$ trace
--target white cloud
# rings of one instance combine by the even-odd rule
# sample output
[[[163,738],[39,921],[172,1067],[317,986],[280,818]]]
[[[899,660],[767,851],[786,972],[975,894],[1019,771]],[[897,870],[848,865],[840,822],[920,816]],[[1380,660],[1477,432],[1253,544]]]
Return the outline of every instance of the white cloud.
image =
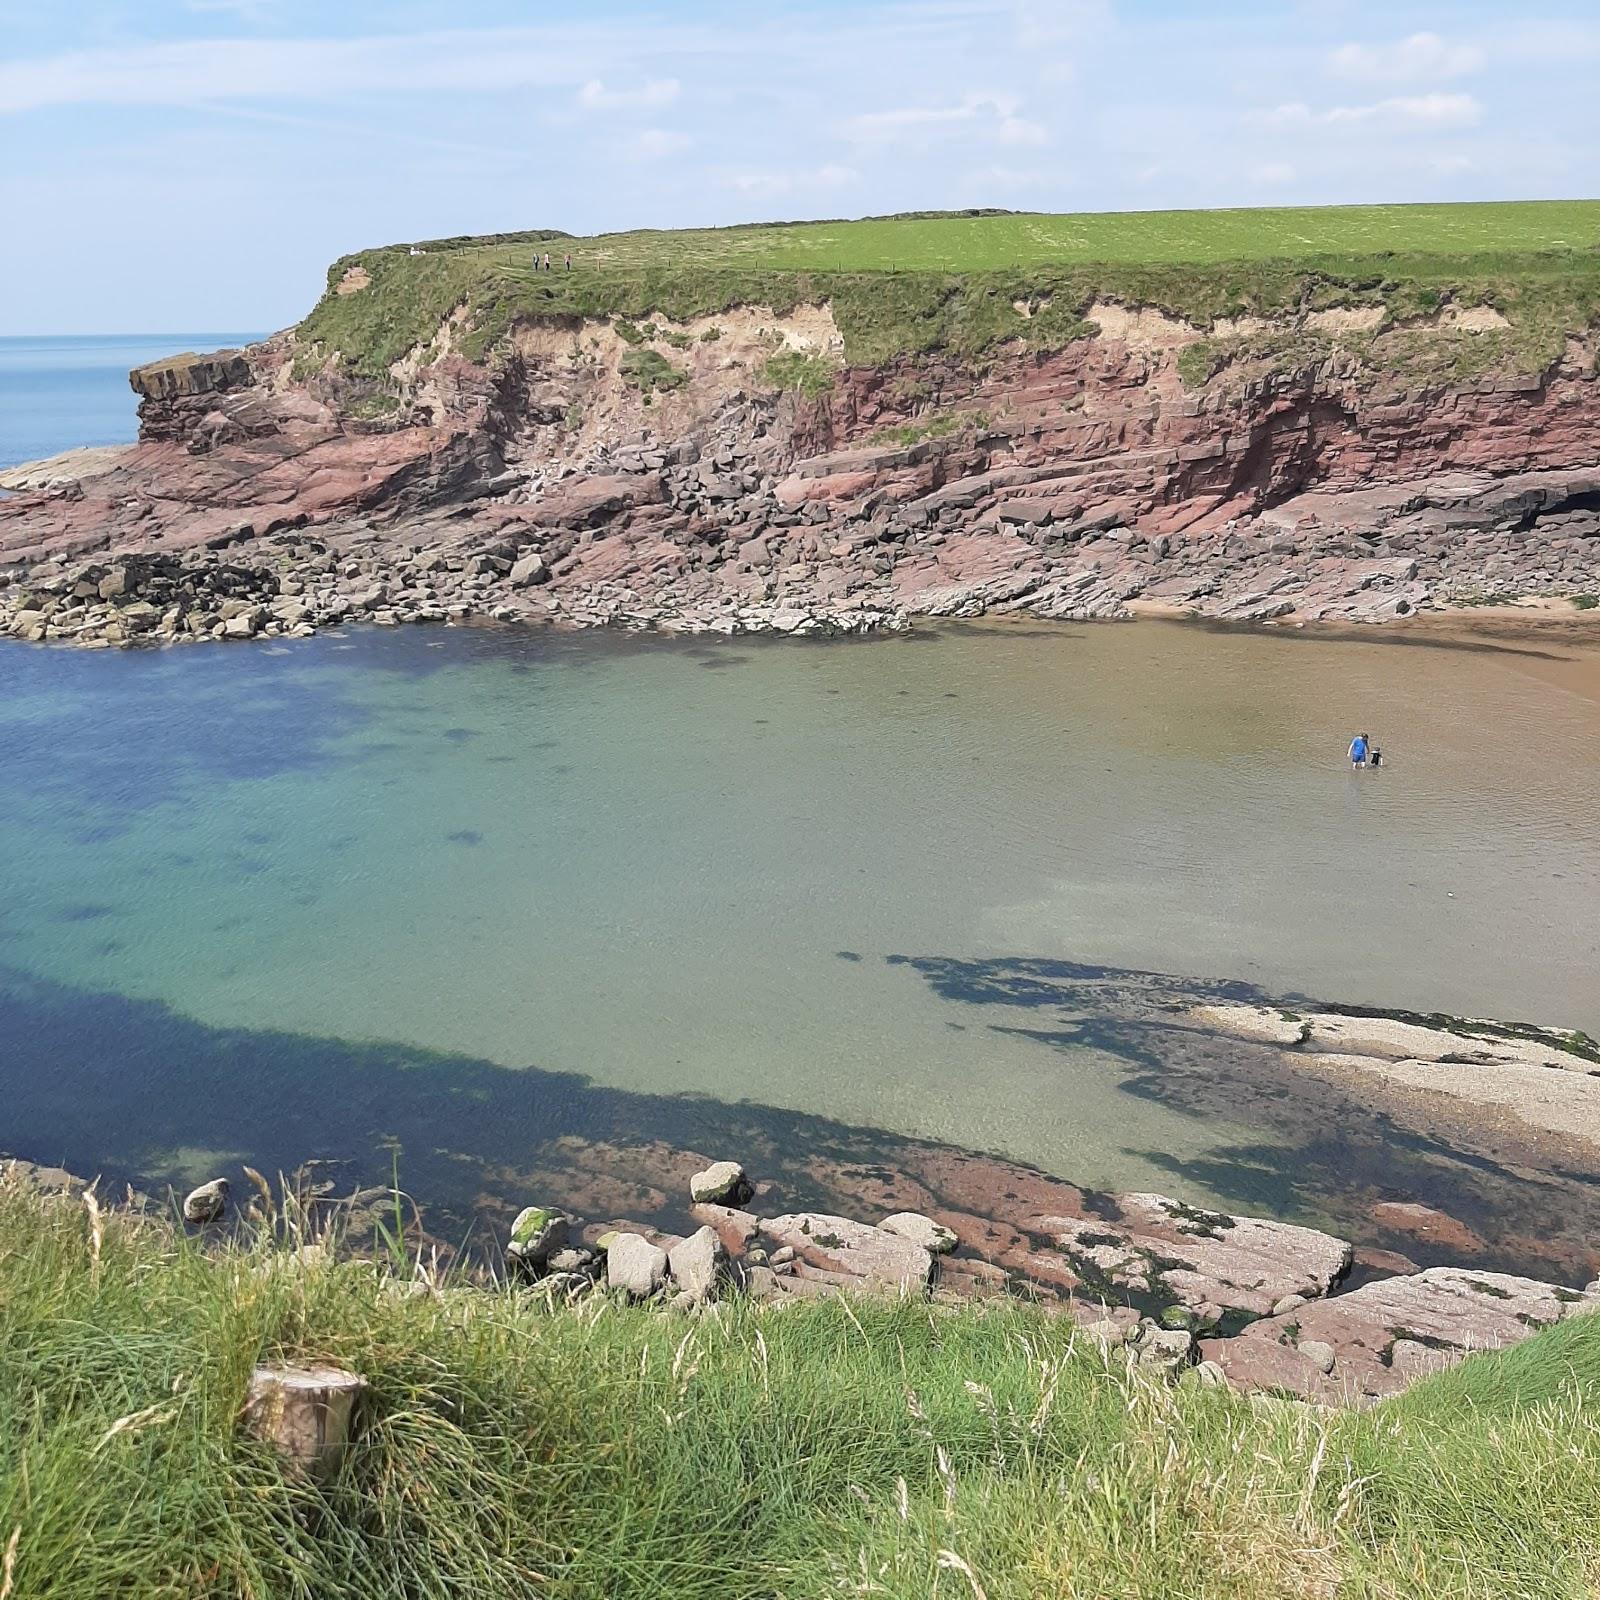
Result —
[[[1486,53],[1479,46],[1449,43],[1436,33],[1420,32],[1398,42],[1384,45],[1348,44],[1334,51],[1328,63],[1333,73],[1352,80],[1381,84],[1404,84],[1437,81],[1476,73],[1486,65]]]
[[[969,174],[967,178],[968,186],[985,195],[997,192],[1017,193],[1061,189],[1068,181],[1068,176],[1060,171],[1020,168],[1004,164],[993,164]]]
[[[185,0],[186,9],[191,13],[200,14],[217,13],[232,14],[251,21],[261,21],[271,10],[272,0]]]
[[[734,174],[725,180],[728,186],[744,194],[778,196],[800,191],[832,190],[847,187],[861,181],[861,175],[857,170],[840,164],[828,163],[814,169],[790,173],[752,172]]]
[[[555,87],[593,79],[594,57],[604,40],[530,28],[512,28],[334,39],[214,39],[77,51],[46,58],[0,62],[0,113],[76,104],[177,105],[245,99],[316,100],[359,94],[459,91],[478,94],[532,87]]]
[[[954,137],[983,137],[1008,146],[1047,144],[1049,135],[1043,125],[1018,116],[1022,102],[1012,95],[967,94],[958,103],[942,106],[917,106],[865,113],[846,119],[839,131],[854,143],[870,145],[906,145],[924,148],[937,141]]]
[[[641,132],[623,146],[625,153],[634,158],[645,160],[660,160],[687,150],[694,141],[681,132],[651,128]]]
[[[593,78],[584,83],[577,93],[577,103],[583,109],[593,111],[641,109],[659,109],[672,104],[678,99],[681,87],[677,79],[652,80],[633,90],[610,90],[601,79]]]
[[[1288,102],[1255,115],[1254,120],[1279,128],[1356,126],[1369,124],[1423,126],[1435,128],[1456,128],[1474,125],[1482,118],[1482,106],[1469,93],[1436,93],[1426,95],[1393,97],[1369,104],[1338,106],[1319,111],[1300,101]]]

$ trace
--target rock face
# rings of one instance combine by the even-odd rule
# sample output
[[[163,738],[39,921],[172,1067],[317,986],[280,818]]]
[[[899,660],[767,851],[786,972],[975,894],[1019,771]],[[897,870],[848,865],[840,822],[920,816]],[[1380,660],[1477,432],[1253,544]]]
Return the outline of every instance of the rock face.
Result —
[[[1253,1324],[1236,1338],[1206,1342],[1201,1349],[1239,1387],[1287,1389],[1314,1399],[1372,1399],[1397,1392],[1415,1377],[1462,1359],[1467,1353],[1514,1343],[1573,1314],[1600,1311],[1600,1293],[1570,1290],[1513,1275],[1434,1267],[1413,1275],[1385,1279]]]
[[[1390,329],[1363,344],[1296,323],[1304,357],[1266,359],[1241,346],[1204,383],[1186,383],[1178,360],[1209,331],[1097,307],[1098,333],[1048,353],[1004,346],[976,364],[939,354],[839,372],[830,392],[807,400],[779,391],[764,374],[771,343],[698,345],[685,357],[663,322],[658,354],[685,365],[686,383],[650,403],[621,376],[609,322],[563,331],[520,325],[493,369],[448,353],[410,363],[380,392],[328,369],[300,378],[292,332],[243,351],[173,358],[138,370],[142,443],[116,460],[33,469],[19,481],[49,485],[0,504],[0,627],[20,638],[98,644],[292,635],[354,618],[396,623],[472,617],[729,633],[857,632],[904,627],[912,617],[1021,612],[1048,617],[1120,616],[1146,605],[1241,621],[1390,620],[1463,597],[1600,593],[1600,384],[1587,334],[1538,374],[1495,366],[1467,381],[1412,370],[1408,342],[1435,340],[1444,356],[1492,335],[1427,327]],[[155,559],[119,597],[98,595],[105,567],[125,555]],[[230,598],[265,609],[251,626],[219,613]],[[573,359],[585,339],[606,357]]]
[[[877,1225],[884,1231],[910,1241],[935,1256],[947,1254],[954,1250],[959,1242],[956,1234],[948,1228],[919,1213],[902,1211],[885,1218]]]
[[[1204,1320],[1219,1321],[1229,1311],[1265,1316],[1286,1296],[1321,1297],[1350,1269],[1353,1251],[1350,1243],[1309,1228],[1197,1209],[1158,1194],[1132,1194],[1116,1197],[1113,1219],[1040,1216],[1031,1223],[1033,1230],[1049,1233],[1084,1266],[1092,1266],[1110,1288],[1146,1297],[1169,1298],[1194,1309]]]
[[[781,1216],[761,1222],[762,1235],[779,1247],[791,1248],[800,1261],[868,1290],[919,1293],[927,1289],[933,1273],[933,1257],[921,1245],[879,1228],[837,1216],[806,1212]]]

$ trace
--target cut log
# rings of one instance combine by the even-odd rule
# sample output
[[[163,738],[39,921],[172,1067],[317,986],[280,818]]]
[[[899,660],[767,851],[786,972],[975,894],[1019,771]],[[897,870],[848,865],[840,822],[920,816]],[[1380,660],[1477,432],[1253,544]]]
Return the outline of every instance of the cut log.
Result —
[[[293,1472],[319,1479],[330,1477],[337,1469],[349,1440],[356,1401],[368,1383],[356,1374],[332,1366],[264,1365],[253,1370],[245,1414],[247,1427],[255,1437],[273,1446]]]

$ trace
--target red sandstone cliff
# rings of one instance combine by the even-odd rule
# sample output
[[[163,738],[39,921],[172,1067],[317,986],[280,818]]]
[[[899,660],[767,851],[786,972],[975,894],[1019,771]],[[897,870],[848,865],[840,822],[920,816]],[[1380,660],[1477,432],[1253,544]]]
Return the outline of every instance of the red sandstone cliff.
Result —
[[[1209,330],[1212,375],[1179,372],[1202,334],[1157,312],[1091,307],[1099,332],[1046,355],[1011,347],[973,364],[942,357],[839,371],[829,391],[811,398],[777,390],[766,367],[777,351],[835,361],[842,346],[826,305],[779,316],[755,306],[680,327],[658,321],[652,346],[683,375],[674,389],[629,381],[628,345],[607,322],[519,326],[490,366],[457,354],[450,325],[395,368],[379,396],[323,369],[297,377],[292,334],[242,352],[176,359],[137,371],[142,439],[105,470],[0,501],[0,562],[11,630],[32,637],[198,636],[304,630],[357,613],[394,621],[484,614],[736,631],[898,625],[906,616],[1020,609],[1050,615],[1119,615],[1130,602],[1154,601],[1241,619],[1396,616],[1459,595],[1592,592],[1600,587],[1600,391],[1592,343],[1575,339],[1545,371],[1529,376],[1492,357],[1503,333],[1483,310],[1388,332],[1325,312],[1276,329]],[[120,590],[105,597],[106,572],[127,555]],[[146,607],[128,627],[126,595]]]

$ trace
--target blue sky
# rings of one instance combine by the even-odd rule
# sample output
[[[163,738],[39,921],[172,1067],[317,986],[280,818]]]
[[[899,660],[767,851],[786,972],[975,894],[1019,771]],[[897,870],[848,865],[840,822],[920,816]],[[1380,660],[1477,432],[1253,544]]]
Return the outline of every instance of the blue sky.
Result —
[[[616,4],[601,0],[454,0],[0,0],[0,332],[193,331],[279,327],[310,307],[332,257],[365,244],[553,224],[577,232],[985,204],[1047,210],[1595,195],[1600,168],[1600,8],[1591,0],[1482,4],[1363,0],[948,0]]]

